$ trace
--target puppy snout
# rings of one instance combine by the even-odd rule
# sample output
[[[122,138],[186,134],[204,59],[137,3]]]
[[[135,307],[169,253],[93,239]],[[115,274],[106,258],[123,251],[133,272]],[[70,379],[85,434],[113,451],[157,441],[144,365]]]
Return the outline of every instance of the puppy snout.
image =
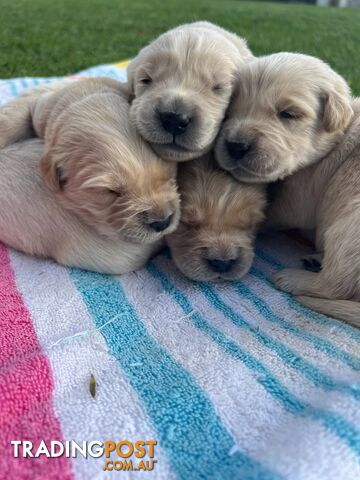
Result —
[[[207,261],[208,265],[212,271],[222,274],[223,273],[227,273],[231,271],[235,264],[236,263],[236,259],[228,259],[226,260],[214,258],[208,258]]]
[[[226,149],[230,157],[235,160],[240,160],[249,152],[251,148],[251,144],[246,142],[234,142],[226,141]]]
[[[169,216],[163,218],[155,219],[157,220],[152,219],[148,222],[148,226],[153,230],[158,233],[159,233],[165,230],[169,227],[172,222],[174,214],[170,214]]]
[[[191,120],[190,116],[184,113],[168,112],[160,112],[159,114],[161,123],[164,129],[168,132],[175,136],[183,134],[186,130]]]

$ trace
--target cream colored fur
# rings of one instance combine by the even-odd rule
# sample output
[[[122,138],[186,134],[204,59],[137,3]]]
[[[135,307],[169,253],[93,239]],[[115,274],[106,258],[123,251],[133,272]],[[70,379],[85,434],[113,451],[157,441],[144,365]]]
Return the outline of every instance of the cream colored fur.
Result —
[[[160,247],[161,241],[146,245],[128,242],[115,237],[110,238],[100,234],[93,228],[85,224],[74,214],[59,203],[55,195],[46,186],[42,180],[39,169],[39,162],[44,150],[43,140],[37,139],[32,139],[4,148],[0,152],[0,240],[8,245],[28,254],[51,258],[64,265],[82,268],[110,274],[121,274],[141,268],[152,254]]]
[[[187,276],[196,280],[210,281],[222,279],[231,280],[239,279],[247,273],[251,265],[254,254],[254,239],[257,228],[264,216],[265,202],[264,188],[260,185],[251,185],[241,184],[216,166],[211,154],[197,160],[179,165],[178,183],[182,199],[181,219],[179,227],[176,231],[166,237],[166,241],[169,246],[174,260],[179,269]],[[231,268],[227,271],[213,271],[214,261],[231,261]]]
[[[210,150],[220,127],[233,90],[233,85],[236,71],[241,64],[253,57],[244,40],[236,35],[208,22],[197,22],[177,27],[161,35],[147,46],[141,50],[128,67],[128,81],[131,94],[134,98],[131,109],[132,118],[139,132],[163,158],[180,162],[198,157]],[[175,137],[163,128],[160,118],[161,112],[172,112],[188,116],[191,120],[185,132]]]
[[[319,273],[290,269],[279,271],[274,278],[275,284],[280,288],[295,295],[300,302],[320,312],[348,322],[360,328],[360,99],[351,100],[349,88],[344,80],[325,63],[316,58],[298,54],[280,53],[255,60],[240,69],[235,101],[229,110],[229,118],[225,123],[216,149],[218,162],[240,180],[260,183],[286,178],[275,189],[275,199],[269,210],[267,224],[275,228],[297,228],[314,231],[316,250],[323,255],[322,268]],[[249,148],[237,161],[226,152],[227,141],[247,143]]]
[[[300,169],[317,161],[328,153],[338,141],[342,131],[346,128],[353,114],[350,98],[350,90],[345,80],[321,60],[306,55],[283,52],[259,58],[243,64],[239,69],[233,100],[228,110],[227,119],[224,123],[216,144],[216,157],[220,165],[238,179],[249,182],[271,182],[286,177]],[[249,149],[240,157],[230,155],[232,144],[243,144]]]
[[[352,104],[355,115],[341,142],[326,156],[319,163],[300,171],[286,180],[278,186],[275,200],[269,212],[269,225],[285,228],[315,229],[316,251],[322,254],[322,270],[318,273],[288,269],[278,272],[274,279],[277,287],[294,294],[299,302],[319,312],[345,321],[360,328],[360,116],[360,99],[355,99]]]
[[[74,213],[86,224],[93,227],[102,235],[116,239],[146,244],[156,242],[176,228],[179,216],[179,200],[176,184],[176,166],[166,162],[156,155],[141,138],[129,121],[129,104],[123,85],[111,79],[100,78],[82,80],[66,84],[62,82],[49,86],[30,90],[0,110],[0,144],[4,146],[34,134],[45,139],[44,153],[40,161],[41,172],[45,182],[62,205]],[[160,232],[151,226],[166,219],[170,219],[168,227]]]

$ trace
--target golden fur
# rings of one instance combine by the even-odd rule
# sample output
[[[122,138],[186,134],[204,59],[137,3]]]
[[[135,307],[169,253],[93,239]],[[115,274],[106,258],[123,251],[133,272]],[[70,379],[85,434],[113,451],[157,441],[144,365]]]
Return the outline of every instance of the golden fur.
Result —
[[[351,99],[350,90],[344,79],[319,59],[300,54],[282,53],[254,60],[239,71],[236,99],[229,110],[229,119],[225,122],[216,151],[218,162],[240,180],[252,182],[266,182],[286,178],[275,187],[275,197],[268,213],[267,225],[274,228],[298,228],[313,232],[317,255],[322,257],[322,267],[319,273],[293,269],[280,270],[274,277],[275,284],[281,289],[294,294],[300,302],[320,312],[347,321],[360,328],[360,152],[360,99]],[[235,146],[225,142],[244,143],[250,147],[240,153],[228,154]]]
[[[256,59],[242,65],[239,71],[233,100],[228,111],[228,117],[223,126],[216,145],[216,158],[220,165],[238,179],[249,182],[268,182],[283,178],[303,167],[317,161],[327,153],[336,142],[339,134],[348,124],[352,115],[350,99],[350,90],[344,79],[323,62],[317,58],[299,54],[280,53]]]
[[[259,185],[252,186],[238,183],[230,176],[215,165],[211,154],[207,156],[194,161],[179,165],[178,182],[182,200],[181,217],[180,224],[176,231],[166,237],[166,241],[169,246],[174,260],[179,269],[187,276],[193,279],[207,281],[220,279],[233,280],[241,278],[249,270],[254,254],[254,239],[257,227],[262,219],[265,206],[264,188]],[[230,262],[229,269],[224,268],[222,262]]]
[[[128,81],[131,94],[134,98],[131,109],[132,119],[139,132],[159,155],[168,160],[183,161],[198,157],[210,150],[219,129],[232,92],[235,73],[241,63],[253,57],[244,40],[236,35],[208,22],[196,22],[177,27],[161,35],[147,46],[141,50],[128,67]],[[167,112],[185,116],[189,122],[185,130],[180,134],[174,135],[165,129],[161,117]]]
[[[120,274],[142,268],[146,262],[161,246],[162,241],[144,244],[124,241],[120,236],[106,236],[101,234],[94,228],[85,223],[69,209],[63,207],[53,192],[46,186],[41,177],[39,169],[39,162],[44,150],[44,141],[39,139],[29,139],[0,149],[0,240],[10,246],[28,254],[42,257],[51,258],[64,265],[82,268],[108,274]]]
[[[83,80],[67,84],[59,83],[50,87],[41,87],[27,92],[0,110],[0,142],[3,146],[17,140],[31,135],[31,129],[45,141],[45,151],[40,162],[41,172],[46,183],[61,204],[76,214],[79,218],[105,236],[141,243],[157,242],[165,233],[169,233],[176,228],[179,216],[179,201],[176,184],[176,166],[160,159],[141,138],[129,121],[129,103],[122,85],[114,80],[101,78]],[[161,224],[168,220],[168,226],[162,229]]]

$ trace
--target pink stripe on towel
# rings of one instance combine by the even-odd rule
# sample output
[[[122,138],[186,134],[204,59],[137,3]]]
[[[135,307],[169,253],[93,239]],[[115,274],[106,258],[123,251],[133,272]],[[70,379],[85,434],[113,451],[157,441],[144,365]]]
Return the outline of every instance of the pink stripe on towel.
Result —
[[[49,459],[43,456],[38,458],[13,458],[11,440],[31,440],[35,446],[42,440],[62,440],[60,425],[54,413],[52,401],[53,381],[50,366],[47,358],[42,352],[28,312],[21,296],[17,289],[13,271],[11,267],[6,247],[0,243],[0,479],[36,480],[68,480],[72,478],[70,461],[65,458]]]

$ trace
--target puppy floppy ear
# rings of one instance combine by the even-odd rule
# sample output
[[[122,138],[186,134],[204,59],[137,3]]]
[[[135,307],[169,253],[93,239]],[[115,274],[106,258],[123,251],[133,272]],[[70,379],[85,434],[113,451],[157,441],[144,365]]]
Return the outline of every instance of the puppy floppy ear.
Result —
[[[54,158],[50,149],[42,157],[39,164],[41,176],[48,187],[51,190],[55,193],[59,193],[63,191],[66,183],[66,179],[63,168]]]
[[[353,115],[353,110],[351,106],[351,97],[349,88],[345,81],[342,79],[334,85],[329,90],[325,91],[324,98],[323,123],[326,132],[334,132],[345,129],[348,125]]]
[[[133,88],[130,83],[131,82],[126,82],[128,83],[124,83],[119,86],[119,91],[124,99],[125,99],[130,105],[135,97],[133,90]]]
[[[136,58],[132,60],[128,66],[127,71],[127,80],[126,87],[130,100],[130,104],[132,101],[135,97],[135,75],[137,67],[138,60],[137,57]]]

